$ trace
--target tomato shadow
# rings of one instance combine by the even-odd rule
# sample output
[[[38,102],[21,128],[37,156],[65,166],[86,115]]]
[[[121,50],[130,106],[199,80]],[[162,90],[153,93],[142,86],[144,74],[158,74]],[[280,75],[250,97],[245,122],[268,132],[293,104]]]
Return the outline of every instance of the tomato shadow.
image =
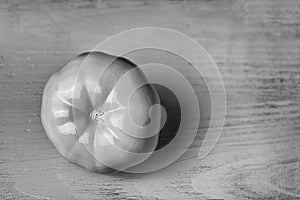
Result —
[[[184,160],[193,158],[198,157],[200,149],[206,136],[209,126],[211,118],[211,98],[206,82],[201,76],[200,79],[196,80],[196,84],[191,78],[190,82],[198,101],[200,116],[197,133],[191,145],[187,150],[178,160],[178,162]],[[156,151],[164,147],[170,143],[178,133],[179,128],[181,123],[186,123],[184,119],[182,119],[181,114],[181,106],[179,101],[174,93],[168,88],[164,86],[157,84],[153,84],[157,91],[160,97],[161,104],[165,109],[167,113],[167,118],[165,124],[161,130],[159,134],[159,138],[158,145]]]
[[[155,88],[159,95],[162,107],[164,107],[166,111],[167,115],[167,117],[164,125],[162,129],[160,130],[158,144],[155,150],[158,150],[169,144],[177,134],[180,125],[181,119],[181,113],[180,104],[176,96],[171,90],[166,87],[162,85],[156,84],[152,84]]]

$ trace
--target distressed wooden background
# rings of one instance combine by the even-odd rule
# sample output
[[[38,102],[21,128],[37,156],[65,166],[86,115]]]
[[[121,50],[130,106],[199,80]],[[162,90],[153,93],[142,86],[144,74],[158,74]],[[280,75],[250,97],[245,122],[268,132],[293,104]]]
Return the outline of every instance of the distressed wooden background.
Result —
[[[1,0],[0,5],[0,199],[154,199],[300,199],[300,41],[300,1],[294,0],[204,1],[118,1],[57,0],[41,1]],[[226,88],[228,104],[225,126],[221,137],[213,151],[203,160],[192,156],[158,172],[144,175],[117,174],[105,175],[91,173],[69,163],[58,154],[47,138],[40,121],[40,107],[43,88],[49,76],[60,68],[69,60],[78,54],[93,47],[107,37],[126,29],[144,26],[156,26],[170,28],[183,32],[201,43],[212,56],[220,68]],[[191,151],[197,151],[199,147],[194,146]]]

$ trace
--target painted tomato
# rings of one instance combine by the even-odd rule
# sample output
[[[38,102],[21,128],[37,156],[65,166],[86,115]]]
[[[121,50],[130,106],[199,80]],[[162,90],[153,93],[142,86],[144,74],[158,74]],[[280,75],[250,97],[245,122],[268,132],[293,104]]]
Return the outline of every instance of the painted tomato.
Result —
[[[45,130],[50,140],[61,155],[71,162],[90,170],[103,173],[111,171],[113,169],[122,170],[138,164],[147,159],[156,148],[158,141],[158,134],[153,134],[154,129],[159,129],[160,124],[161,112],[157,109],[151,109],[152,106],[161,102],[155,88],[150,85],[142,71],[129,60],[99,52],[93,52],[91,53],[84,53],[72,60],[63,68],[51,76],[44,89],[41,111],[41,119]],[[152,124],[154,118],[157,122]]]

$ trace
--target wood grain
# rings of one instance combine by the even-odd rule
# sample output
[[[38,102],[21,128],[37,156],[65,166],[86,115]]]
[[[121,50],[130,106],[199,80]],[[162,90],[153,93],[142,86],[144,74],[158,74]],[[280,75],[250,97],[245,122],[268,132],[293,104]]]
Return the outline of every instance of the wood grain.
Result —
[[[282,1],[278,0],[230,1],[92,1],[79,0],[73,1],[53,0],[49,1],[15,0],[0,2],[0,164],[0,199],[191,199],[300,199],[300,193],[300,105],[300,2],[296,0]],[[88,50],[107,37],[126,29],[146,26],[157,26],[170,28],[183,32],[202,44],[212,56],[219,67],[225,83],[228,103],[226,121],[221,137],[214,149],[205,159],[200,160],[197,155],[201,142],[200,135],[191,148],[182,158],[170,167],[145,175],[121,174],[102,175],[89,172],[69,163],[58,154],[47,138],[40,121],[40,107],[43,88],[48,78],[72,58],[84,51]]]

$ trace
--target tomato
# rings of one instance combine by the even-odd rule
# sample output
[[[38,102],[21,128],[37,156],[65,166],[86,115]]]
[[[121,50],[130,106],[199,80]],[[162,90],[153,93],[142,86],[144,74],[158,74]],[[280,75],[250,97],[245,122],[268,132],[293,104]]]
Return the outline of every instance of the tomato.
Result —
[[[143,128],[150,124],[152,119],[156,119],[160,120],[162,113],[157,110],[149,111],[152,106],[161,102],[155,88],[148,84],[141,85],[141,83],[148,83],[142,71],[131,62],[129,60],[99,52],[92,52],[90,53],[84,53],[75,58],[59,71],[52,75],[45,86],[43,96],[41,111],[41,119],[46,133],[53,144],[61,155],[71,162],[90,170],[103,173],[111,171],[113,169],[121,170],[138,164],[147,159],[156,148],[158,141],[158,134],[152,134],[150,128]],[[159,123],[156,123],[154,129],[158,128]],[[121,81],[121,85],[117,83]]]

